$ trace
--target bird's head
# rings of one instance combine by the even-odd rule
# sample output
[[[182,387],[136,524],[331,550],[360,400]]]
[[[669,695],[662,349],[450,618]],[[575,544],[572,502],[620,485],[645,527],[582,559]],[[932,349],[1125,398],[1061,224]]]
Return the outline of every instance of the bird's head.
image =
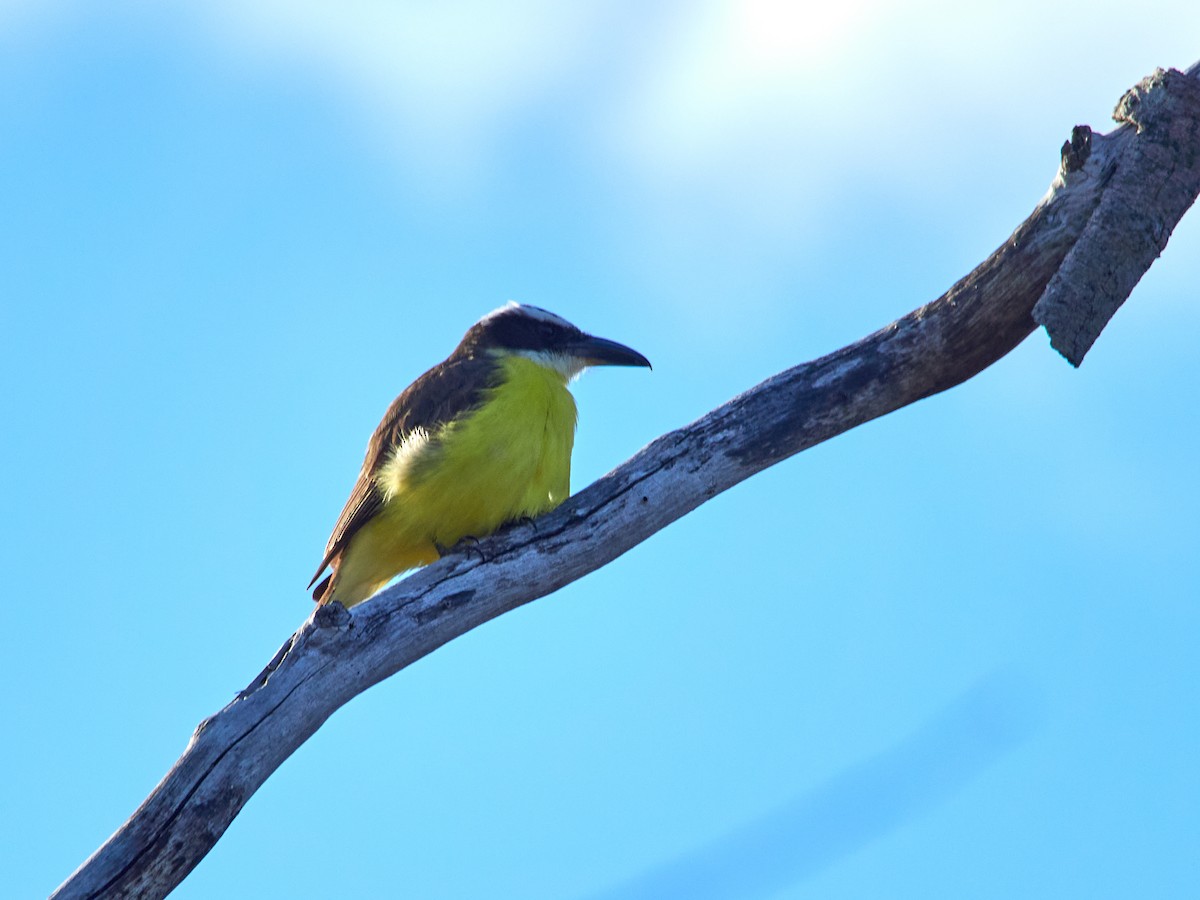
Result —
[[[559,316],[538,307],[515,303],[510,303],[486,315],[468,330],[456,351],[456,355],[476,355],[484,353],[521,355],[558,372],[567,380],[576,377],[585,367],[605,365],[651,367],[650,362],[640,353],[618,342],[590,335]]]

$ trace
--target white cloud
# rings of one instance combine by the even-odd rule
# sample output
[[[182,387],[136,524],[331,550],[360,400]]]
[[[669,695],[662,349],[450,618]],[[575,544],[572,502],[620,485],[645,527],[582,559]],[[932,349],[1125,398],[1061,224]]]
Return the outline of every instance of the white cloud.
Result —
[[[1124,0],[1065,0],[1047,7],[1042,0],[983,0],[966,5],[927,0],[843,0],[821,3],[798,0],[719,0],[615,6],[602,0],[444,0],[438,3],[375,0],[177,0],[174,7],[208,30],[214,43],[252,64],[291,66],[341,87],[345,98],[409,165],[415,158],[450,178],[469,175],[474,165],[489,159],[526,113],[551,109],[555,126],[593,150],[598,165],[643,182],[648,190],[722,189],[756,215],[774,215],[771,204],[755,212],[753,197],[814,181],[807,169],[891,166],[898,176],[914,164],[933,167],[957,150],[938,139],[937,128],[949,118],[968,117],[1003,128],[1067,96],[1092,96],[1099,75],[1114,72],[1122,88],[1157,64],[1188,65],[1200,27],[1200,5],[1189,0],[1165,0],[1140,27],[1129,28]],[[0,28],[19,20],[60,18],[64,11],[94,9],[68,0],[0,0]],[[879,154],[879,141],[924,141],[923,152]],[[1106,113],[1115,89],[1103,87],[1103,101],[1074,114]],[[563,86],[583,86],[585,101]],[[164,7],[141,0],[148,11]],[[138,0],[117,6],[138,9]]]
[[[854,41],[854,30],[867,11],[867,0],[848,0],[837,5],[811,5],[777,0],[711,0],[686,9],[686,14],[665,30],[641,81],[625,97],[615,98],[618,104],[612,129],[631,158],[668,178],[701,175],[714,166],[726,167],[732,154],[742,153],[765,138],[795,141],[798,125],[808,125],[810,113],[830,104],[826,72]]]
[[[405,158],[462,175],[489,152],[513,119],[553,91],[574,65],[580,43],[585,40],[597,4],[526,0],[497,4],[479,0],[447,0],[441,3],[399,4],[382,0],[347,0],[335,4],[310,0],[193,0],[193,12],[209,19],[219,38],[251,60],[286,63],[315,70],[341,84],[378,132],[402,145]]]
[[[1076,121],[1103,128],[1116,95],[1155,65],[1192,63],[1200,27],[1200,2],[1164,0],[1131,28],[1125,0],[984,0],[968,4],[928,0],[841,0],[825,3],[778,0],[703,0],[615,5],[604,0],[451,0],[401,3],[384,0],[176,0],[175,7],[243,64],[310,73],[315,84],[334,85],[413,189],[468,192],[500,156],[506,140],[535,120],[578,154],[575,163],[636,198],[642,228],[625,233],[630,260],[691,303],[702,287],[711,295],[754,285],[712,283],[718,271],[772,273],[774,256],[789,256],[852,193],[880,185],[901,202],[951,198],[1005,176],[992,168],[1016,155],[1022,144],[1035,146],[1046,182],[1021,186],[1032,206],[1053,173],[1058,143]],[[70,0],[0,0],[0,27],[83,8]],[[161,10],[160,4],[128,0],[126,9]]]

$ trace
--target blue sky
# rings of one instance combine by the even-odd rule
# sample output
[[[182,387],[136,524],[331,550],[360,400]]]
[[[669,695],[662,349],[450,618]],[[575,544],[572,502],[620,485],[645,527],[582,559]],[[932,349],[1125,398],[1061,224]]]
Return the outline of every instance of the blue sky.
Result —
[[[1186,67],[1200,57],[1200,5],[1172,0],[1135,23],[1121,2],[843,3],[828,7],[777,2],[428,4],[0,1],[0,417],[0,537],[9,555],[0,754],[0,870],[11,896],[47,894],[113,831],[177,759],[195,725],[233,698],[312,609],[304,590],[382,410],[480,315],[510,299],[539,304],[647,354],[656,369],[589,372],[580,382],[574,485],[579,489],[645,444],[788,365],[826,353],[935,297],[1000,243],[1045,192],[1072,124],[1104,129],[1119,94],[1156,66]],[[678,897],[1180,896],[1200,878],[1200,603],[1195,335],[1200,324],[1200,220],[1193,211],[1077,372],[1054,354],[1041,332],[972,382],[817,447],[737,487],[585,580],[465,636],[346,706],[270,779],[175,896],[627,898]]]

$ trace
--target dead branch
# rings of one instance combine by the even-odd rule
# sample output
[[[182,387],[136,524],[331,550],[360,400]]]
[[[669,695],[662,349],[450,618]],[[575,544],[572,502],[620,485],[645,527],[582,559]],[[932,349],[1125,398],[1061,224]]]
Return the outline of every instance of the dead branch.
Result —
[[[1075,366],[1167,242],[1167,238],[1200,189],[1200,63],[1186,73],[1158,71],[1130,91],[1116,108],[1117,128],[1106,136],[1076,127],[1051,188],[1026,221],[984,262],[939,298],[852,345],[780,373],[685,427],[668,433],[538,522],[536,530],[520,525],[480,544],[481,554],[448,556],[349,612],[337,605],[317,609],[252,684],[222,711],[200,724],[180,759],[129,820],[56,891],[55,898],[163,897],[208,853],[256,789],[344,702],[458,636],[494,617],[561,588],[608,562],[717,494],[769,466],[867,421],[961,383],[1011,351],[1041,323],[1056,346]]]

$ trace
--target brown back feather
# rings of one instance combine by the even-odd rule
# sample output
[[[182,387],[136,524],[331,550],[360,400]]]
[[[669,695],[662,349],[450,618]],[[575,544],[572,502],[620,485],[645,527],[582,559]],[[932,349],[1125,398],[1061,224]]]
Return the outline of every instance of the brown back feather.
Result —
[[[393,401],[370,439],[358,478],[328,540],[324,557],[310,583],[309,588],[344,550],[356,532],[375,516],[383,506],[383,498],[374,482],[376,474],[408,435],[420,427],[434,437],[443,426],[478,406],[483,400],[484,391],[493,385],[494,362],[485,355],[461,355],[457,352],[442,364],[424,373]],[[324,582],[313,597],[317,600],[327,586]]]

